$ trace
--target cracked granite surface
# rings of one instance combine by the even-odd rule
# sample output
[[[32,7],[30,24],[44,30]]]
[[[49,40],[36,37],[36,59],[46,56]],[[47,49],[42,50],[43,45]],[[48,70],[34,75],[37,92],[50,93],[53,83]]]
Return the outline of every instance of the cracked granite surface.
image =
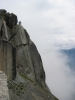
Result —
[[[0,73],[0,100],[11,100],[9,98],[7,85],[7,77],[1,70]]]

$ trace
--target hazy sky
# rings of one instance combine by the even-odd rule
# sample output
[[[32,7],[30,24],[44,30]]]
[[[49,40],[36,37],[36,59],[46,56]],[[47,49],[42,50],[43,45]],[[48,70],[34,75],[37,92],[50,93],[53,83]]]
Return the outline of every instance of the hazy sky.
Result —
[[[47,83],[49,87],[53,94],[57,96],[60,100],[72,100],[72,96],[74,92],[75,93],[74,87],[75,81],[74,76],[75,76],[73,72],[71,72],[66,63],[68,60],[68,58],[57,51],[57,49],[66,48],[66,49],[69,48],[75,47],[75,1],[73,0],[0,0],[0,9],[5,9],[9,12],[12,13],[12,12],[16,14],[18,17],[18,21],[21,21],[23,26],[28,32],[32,40],[33,40],[37,47],[42,57],[44,68],[46,72],[46,77]]]

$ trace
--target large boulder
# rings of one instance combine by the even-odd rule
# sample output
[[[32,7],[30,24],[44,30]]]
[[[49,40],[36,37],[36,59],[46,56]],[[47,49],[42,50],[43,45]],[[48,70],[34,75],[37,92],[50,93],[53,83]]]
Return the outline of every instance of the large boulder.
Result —
[[[12,14],[8,13],[6,15],[5,21],[6,19],[6,23],[9,28],[13,28],[17,23],[17,16],[15,14],[11,13]]]
[[[8,79],[7,82],[8,82],[9,94],[10,100],[58,100],[50,91],[47,85],[46,86],[45,77],[45,72],[43,66],[41,57],[35,45],[30,38],[30,37],[25,29],[20,25],[16,25],[17,23],[17,16],[11,13],[11,14],[8,13],[4,10],[0,10],[0,70],[6,73]]]
[[[20,72],[25,75],[29,77],[31,79],[36,81],[37,83],[46,88],[45,79],[45,74],[43,66],[41,57],[37,50],[36,46],[35,45],[30,39],[29,35],[28,34],[26,30],[25,32],[25,30],[22,26],[18,25],[16,25],[13,30],[14,30],[13,33],[14,34],[16,35],[12,35],[14,36],[10,39],[10,42],[16,47],[17,53],[17,65],[19,72]]]
[[[2,19],[6,21],[6,25],[10,28],[12,29],[17,23],[18,19],[17,21],[17,16],[16,15],[12,13],[8,13],[6,10],[2,9],[0,11],[0,19]]]

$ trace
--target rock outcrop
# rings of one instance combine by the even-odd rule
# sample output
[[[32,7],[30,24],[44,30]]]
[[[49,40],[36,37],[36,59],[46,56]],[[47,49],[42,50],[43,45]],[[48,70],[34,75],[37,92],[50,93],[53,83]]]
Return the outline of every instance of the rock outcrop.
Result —
[[[9,13],[5,10],[0,10],[0,70],[4,72],[6,74],[8,79],[7,80],[8,85],[9,93],[10,100],[59,100],[54,96],[53,96],[46,84],[45,81],[45,73],[43,67],[42,60],[40,54],[39,54],[35,45],[30,38],[30,37],[27,32],[23,27],[23,26],[17,24],[17,16],[15,14],[11,13]]]
[[[0,72],[0,100],[10,100],[8,91],[7,82],[7,76],[5,75],[6,74],[1,71]]]

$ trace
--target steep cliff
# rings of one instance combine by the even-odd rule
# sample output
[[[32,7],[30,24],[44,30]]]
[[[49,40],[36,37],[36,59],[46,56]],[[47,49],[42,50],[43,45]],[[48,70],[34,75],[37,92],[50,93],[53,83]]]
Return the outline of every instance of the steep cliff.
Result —
[[[25,30],[21,24],[17,24],[18,20],[16,15],[12,13],[9,13],[5,10],[0,10],[0,70],[4,72],[7,76],[8,79],[7,80],[8,85],[9,93],[10,100],[59,100],[54,96],[53,96],[46,84],[45,81],[45,73],[43,67],[42,60],[40,54],[39,54],[35,45],[30,38],[26,30]]]

